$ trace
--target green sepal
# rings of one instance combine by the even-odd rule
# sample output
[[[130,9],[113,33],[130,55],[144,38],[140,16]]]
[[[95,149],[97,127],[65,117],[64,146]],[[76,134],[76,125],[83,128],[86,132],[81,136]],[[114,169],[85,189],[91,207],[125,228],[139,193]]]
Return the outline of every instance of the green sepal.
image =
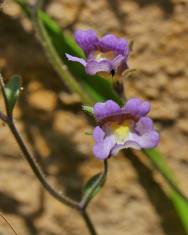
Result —
[[[94,114],[93,107],[84,105],[82,105],[83,112],[84,111],[88,113],[93,116]]]

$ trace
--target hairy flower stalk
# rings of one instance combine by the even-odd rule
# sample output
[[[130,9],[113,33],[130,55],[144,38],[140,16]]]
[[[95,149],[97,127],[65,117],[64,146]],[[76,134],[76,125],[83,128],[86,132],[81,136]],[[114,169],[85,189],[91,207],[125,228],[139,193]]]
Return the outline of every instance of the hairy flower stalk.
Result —
[[[154,129],[152,121],[147,115],[150,110],[150,103],[142,100],[138,98],[132,98],[127,101],[123,107],[120,107],[118,104],[111,100],[109,100],[103,103],[100,102],[95,104],[93,110],[97,123],[97,128],[96,126],[93,132],[93,136],[95,143],[93,150],[95,157],[99,159],[106,159],[112,155],[116,155],[121,149],[131,148],[136,149],[147,148],[151,148],[156,147],[159,142],[159,136],[158,132]]]
[[[98,73],[109,73],[113,76],[116,75],[120,75],[128,68],[127,63],[128,56],[129,52],[129,46],[127,41],[121,38],[119,38],[112,34],[108,34],[103,37],[99,39],[95,31],[90,29],[88,30],[77,30],[75,33],[75,39],[78,45],[83,49],[86,59],[81,58],[66,54],[66,57],[71,61],[81,63],[85,68],[86,73],[90,75],[94,75]]]

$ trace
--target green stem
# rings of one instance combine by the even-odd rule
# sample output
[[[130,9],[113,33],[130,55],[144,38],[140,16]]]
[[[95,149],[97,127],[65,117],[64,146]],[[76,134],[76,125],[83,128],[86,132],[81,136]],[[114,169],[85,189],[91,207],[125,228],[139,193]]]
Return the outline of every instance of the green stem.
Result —
[[[91,99],[87,96],[85,92],[79,83],[76,81],[68,70],[66,66],[66,65],[63,64],[61,59],[58,54],[53,45],[40,18],[40,12],[39,8],[40,4],[37,4],[34,9],[33,15],[32,19],[34,28],[42,46],[43,46],[44,50],[48,56],[49,60],[53,67],[59,75],[61,79],[66,85],[69,89],[71,91],[78,94],[83,102],[87,104],[92,104],[92,103]]]
[[[98,181],[97,179],[96,181],[87,193],[85,193],[79,205],[80,205],[80,208],[86,209],[86,207],[87,207],[89,203],[92,198],[92,195],[97,188],[104,183],[107,175],[108,169],[108,161],[106,158],[104,161],[104,170],[102,174],[98,177]]]

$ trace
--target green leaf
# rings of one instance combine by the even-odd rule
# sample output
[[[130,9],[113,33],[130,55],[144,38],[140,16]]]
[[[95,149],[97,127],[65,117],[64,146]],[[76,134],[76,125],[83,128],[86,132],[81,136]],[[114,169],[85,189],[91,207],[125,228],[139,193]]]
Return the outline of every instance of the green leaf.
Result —
[[[171,191],[169,194],[169,197],[173,203],[178,215],[179,215],[179,217],[186,232],[188,235],[188,205],[187,200],[184,200],[181,196],[180,194],[175,191]]]
[[[85,194],[89,194],[91,193],[90,197],[92,198],[93,197],[99,192],[104,184],[104,180],[105,181],[104,179],[99,186],[98,184],[98,188],[97,186],[96,188],[92,193],[93,188],[97,183],[99,179],[102,174],[100,173],[97,174],[91,177],[85,185],[83,189],[84,194],[87,193]]]
[[[172,171],[167,165],[165,161],[165,159],[157,149],[149,149],[147,150],[142,150],[154,166],[159,171],[166,181],[170,187],[171,190],[169,192],[169,197],[174,205],[175,208],[179,217],[180,218],[184,228],[188,235],[188,201],[184,194],[183,195],[177,184],[175,177]]]
[[[7,107],[10,115],[12,113],[18,97],[20,92],[21,84],[21,77],[17,75],[14,75],[5,86],[4,91],[5,89],[5,93],[7,105]]]

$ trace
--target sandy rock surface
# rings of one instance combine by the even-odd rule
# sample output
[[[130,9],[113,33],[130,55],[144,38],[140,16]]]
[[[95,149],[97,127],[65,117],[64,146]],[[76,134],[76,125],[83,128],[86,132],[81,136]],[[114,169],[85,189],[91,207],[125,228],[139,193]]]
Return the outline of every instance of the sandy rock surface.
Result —
[[[154,118],[157,127],[161,134],[160,151],[166,156],[166,160],[176,174],[182,188],[188,196],[188,155],[188,121],[188,52],[188,26],[187,22],[188,2],[184,0],[151,1],[147,0],[95,0],[56,0],[47,2],[46,7],[47,12],[58,21],[62,28],[71,32],[78,28],[93,28],[101,35],[110,32],[134,41],[134,49],[130,58],[129,66],[138,70],[125,82],[127,97],[139,96],[152,101],[152,111],[150,116]],[[91,120],[81,111],[78,97],[69,94],[48,62],[39,44],[36,39],[30,22],[24,17],[19,8],[14,2],[8,0],[3,3],[0,12],[0,68],[6,78],[15,73],[21,74],[23,78],[23,89],[18,106],[15,111],[16,122],[31,151],[35,154],[48,174],[50,182],[70,196],[79,200],[82,193],[80,189],[90,176],[98,172],[101,167],[101,162],[96,161],[92,155],[92,138],[84,133],[91,131]],[[118,158],[111,159],[109,176],[106,186],[89,207],[89,211],[99,233],[105,235],[139,235],[181,235],[185,234],[172,206],[167,197],[165,184],[161,177],[152,168],[144,156],[133,158],[120,154]],[[0,124],[0,210],[7,218],[19,235],[59,235],[66,234],[73,235],[88,234],[83,222],[77,213],[66,207],[61,205],[43,191],[21,154],[14,140],[6,127]],[[0,219],[0,234],[12,235],[13,233],[3,219]]]

